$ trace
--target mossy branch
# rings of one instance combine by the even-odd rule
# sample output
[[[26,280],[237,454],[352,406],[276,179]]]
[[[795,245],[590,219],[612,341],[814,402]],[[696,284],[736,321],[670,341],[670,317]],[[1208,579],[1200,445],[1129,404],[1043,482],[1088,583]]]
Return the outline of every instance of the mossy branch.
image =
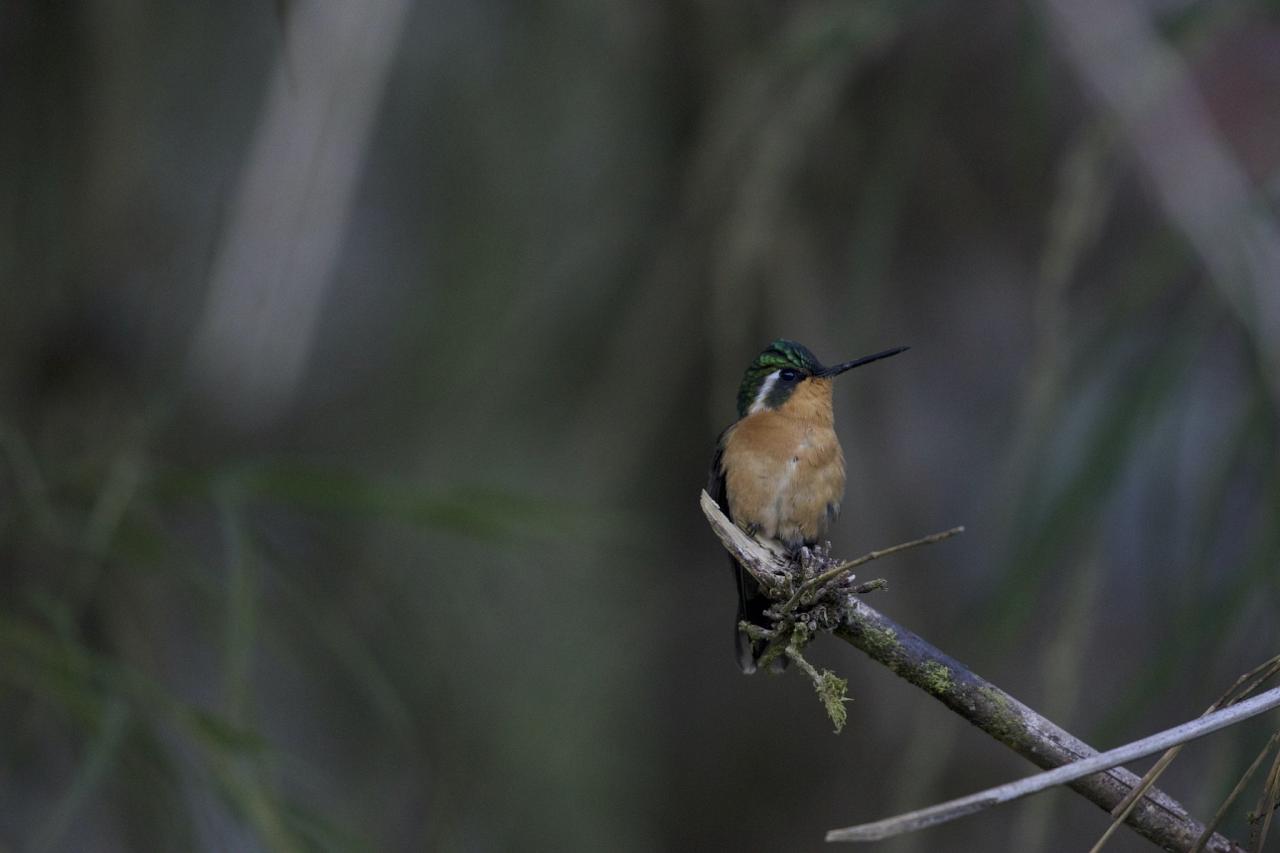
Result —
[[[1041,768],[1054,768],[1098,754],[1097,751],[867,604],[847,576],[838,582],[841,604],[832,633],[924,691],[973,724]],[[701,506],[718,538],[773,599],[789,602],[804,584],[815,578],[801,565],[791,565],[749,537],[724,515],[712,499],[703,491]],[[1128,826],[1166,850],[1191,851],[1205,828],[1181,804],[1153,786],[1124,819]],[[1072,782],[1069,787],[1105,810],[1112,811],[1141,780],[1134,774],[1118,766]],[[1217,853],[1243,853],[1243,848],[1219,834],[1211,834],[1202,848]],[[780,654],[790,647],[790,630],[770,632],[771,647],[783,642]],[[779,627],[797,622],[797,612],[783,614]],[[805,670],[812,680],[816,671]]]
[[[784,655],[809,676],[837,734],[842,730],[847,721],[846,702],[851,701],[847,695],[847,681],[837,676],[834,672],[825,669],[820,672],[804,658],[801,651],[812,637],[806,625],[795,625],[785,643],[772,643],[761,658],[761,665],[766,668],[774,658]],[[766,629],[747,621],[740,621],[739,628],[753,640],[773,641],[781,638],[777,631]]]
[[[847,696],[847,681],[839,677],[832,671],[825,669],[820,672],[808,662],[794,646],[787,646],[786,655],[803,671],[808,675],[833,724],[835,732],[840,733],[847,721],[847,710],[844,703],[851,701]]]

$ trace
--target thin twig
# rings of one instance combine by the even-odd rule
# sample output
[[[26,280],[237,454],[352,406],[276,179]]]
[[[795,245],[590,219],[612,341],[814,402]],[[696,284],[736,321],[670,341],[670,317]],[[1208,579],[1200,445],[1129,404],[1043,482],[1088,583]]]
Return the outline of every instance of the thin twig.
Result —
[[[1209,734],[1280,706],[1280,688],[1274,688],[1246,701],[1115,749],[1011,783],[999,786],[968,796],[884,820],[830,831],[825,838],[829,841],[866,841],[879,840],[941,823],[1085,777]]]
[[[1140,783],[1112,811],[1113,821],[1089,853],[1098,853],[1122,823],[1139,799],[1155,783],[1181,751],[1183,745],[1179,744],[1166,752],[1144,775]],[[1235,703],[1250,695],[1264,682],[1280,671],[1280,654],[1239,677],[1234,684],[1205,711],[1206,715]]]
[[[1114,820],[1089,853],[1098,853],[1146,790],[1152,786],[1182,750],[1181,744],[1168,750],[1144,776],[1141,781],[1112,812]],[[1235,683],[1203,713],[1208,714],[1235,703],[1248,696],[1267,680],[1280,671],[1280,656],[1276,656],[1238,678]]]
[[[1280,753],[1278,751],[1268,775],[1267,781],[1259,801],[1258,812],[1254,819],[1263,821],[1254,846],[1254,853],[1262,853],[1274,813],[1280,802]]]
[[[863,564],[912,548],[939,542],[964,532],[964,526],[958,526],[948,530],[935,533],[914,540],[878,550],[872,551],[857,558],[844,562],[829,570],[803,583],[796,592],[782,607],[779,612],[784,615],[792,611],[801,601],[806,594],[829,583],[836,581]]]
[[[842,730],[847,720],[847,712],[844,706],[846,702],[851,701],[847,696],[847,682],[835,675],[832,671],[824,669],[820,672],[804,658],[798,647],[804,643],[804,638],[798,638],[787,645],[785,652],[786,656],[808,675],[812,682],[815,690],[822,702],[837,734]]]
[[[1280,740],[1280,732],[1276,732],[1272,736],[1222,804],[1194,846],[1189,853],[1200,853],[1209,837],[1225,816],[1228,810],[1245,788],[1250,780],[1270,751]]]
[[[1103,847],[1119,827],[1123,825],[1129,814],[1140,799],[1155,783],[1180,752],[1183,744],[1179,744],[1165,752],[1132,790],[1112,811],[1112,820],[1104,833],[1088,852],[1091,853],[1100,853]]]
[[[1264,682],[1275,675],[1280,673],[1280,655],[1277,655],[1246,673],[1240,676],[1228,691],[1224,698],[1219,700],[1219,704],[1225,704],[1229,701],[1234,701],[1233,697],[1241,697],[1253,692]]]

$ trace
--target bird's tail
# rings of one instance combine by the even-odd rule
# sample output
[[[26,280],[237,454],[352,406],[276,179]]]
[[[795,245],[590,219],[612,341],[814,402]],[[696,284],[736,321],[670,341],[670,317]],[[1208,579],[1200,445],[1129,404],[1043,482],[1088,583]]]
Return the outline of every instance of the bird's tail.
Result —
[[[753,640],[739,627],[739,623],[745,621],[767,629],[771,622],[764,614],[770,603],[753,578],[731,556],[730,561],[737,585],[739,596],[737,619],[735,623],[735,648],[738,665],[744,674],[751,674],[757,671],[759,662],[767,646],[767,641]],[[778,656],[771,665],[771,671],[780,672],[786,667],[788,660],[785,656]]]

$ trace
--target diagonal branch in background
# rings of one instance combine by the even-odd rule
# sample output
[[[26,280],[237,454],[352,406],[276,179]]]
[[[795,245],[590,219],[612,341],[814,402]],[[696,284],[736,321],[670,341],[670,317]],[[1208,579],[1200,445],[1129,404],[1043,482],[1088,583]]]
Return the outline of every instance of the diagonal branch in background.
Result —
[[[828,832],[827,841],[875,841],[947,822],[999,804],[1013,801],[1169,748],[1179,746],[1280,706],[1280,688],[1275,688],[1248,700],[1204,715],[1194,720],[1101,754],[967,796],[887,819]]]
[[[1162,34],[1150,4],[1129,0],[1041,0],[1045,21],[1070,69],[1116,120],[1116,124],[1172,224],[1179,229],[1204,263],[1212,286],[1250,336],[1273,400],[1280,400],[1280,290],[1274,286],[1280,274],[1280,224],[1257,199],[1259,193],[1217,125],[1197,83],[1196,72]]]
[[[1115,830],[1122,823],[1135,802],[1153,785],[1179,754],[1183,744],[1178,744],[1169,749],[1144,775],[1140,783],[1112,812],[1114,820],[1089,853],[1098,853]],[[1280,672],[1280,654],[1243,675],[1213,704],[1203,713],[1207,715],[1244,700],[1270,678]],[[1209,823],[1209,830],[1215,829],[1222,811]]]
[[[349,219],[406,18],[413,9],[410,0],[375,0],[359,3],[295,3],[283,17],[285,49],[278,54],[263,99],[257,126],[247,149],[229,214],[215,253],[205,303],[188,356],[189,378],[201,404],[228,424],[252,430],[270,424],[285,414],[298,391],[314,351],[324,306],[333,283]]]
[[[843,624],[834,633],[898,675],[923,690],[974,725],[1042,768],[1049,769],[1097,755],[1097,751],[999,688],[971,672],[966,667],[854,596],[845,608]],[[1140,834],[1168,850],[1191,851],[1204,828],[1179,802],[1153,787],[1128,815],[1125,822]],[[704,493],[702,508],[717,536],[737,559],[759,568],[766,581],[787,570],[781,561],[738,529]],[[1139,776],[1119,767],[1072,782],[1070,787],[1105,810],[1114,809],[1139,782]],[[1221,835],[1212,834],[1203,848],[1216,853],[1245,853],[1242,848]]]

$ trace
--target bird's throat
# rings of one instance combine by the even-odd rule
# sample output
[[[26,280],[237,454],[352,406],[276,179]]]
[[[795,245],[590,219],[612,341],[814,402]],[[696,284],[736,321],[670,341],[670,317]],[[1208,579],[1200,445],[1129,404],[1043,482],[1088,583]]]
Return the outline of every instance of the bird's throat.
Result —
[[[799,384],[783,405],[774,410],[777,414],[798,420],[818,428],[834,428],[833,399],[833,383],[831,379],[817,378],[809,378]]]

